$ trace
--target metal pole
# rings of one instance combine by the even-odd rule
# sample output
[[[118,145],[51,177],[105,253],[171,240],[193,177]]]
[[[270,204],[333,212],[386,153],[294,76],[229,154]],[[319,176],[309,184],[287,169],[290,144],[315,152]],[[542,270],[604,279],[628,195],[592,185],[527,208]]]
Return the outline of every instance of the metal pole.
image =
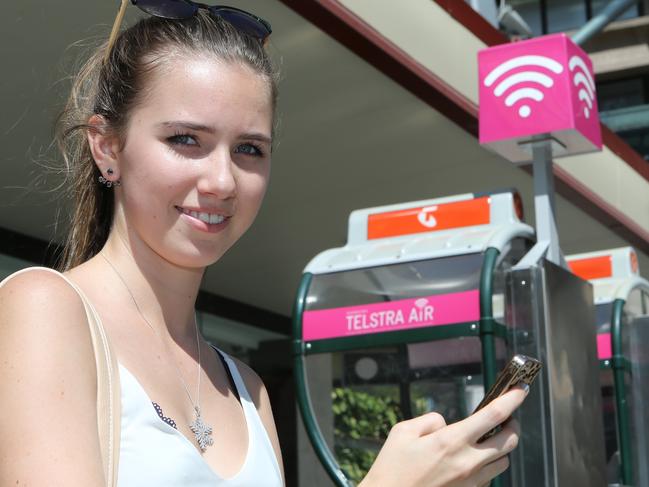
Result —
[[[625,379],[626,369],[622,346],[623,309],[626,301],[623,299],[616,299],[613,304],[613,313],[611,327],[611,337],[613,353],[612,362],[614,377],[614,386],[616,405],[617,432],[619,443],[618,447],[620,452],[621,462],[620,476],[622,484],[627,485],[633,485],[633,472],[632,463],[630,422]]]
[[[480,335],[483,357],[483,371],[485,391],[489,389],[495,381],[497,373],[497,363],[495,343],[495,324],[493,316],[493,278],[497,260],[500,252],[497,248],[489,247],[486,251],[481,272],[480,281]]]
[[[480,337],[483,356],[483,374],[485,391],[487,391],[495,381],[497,370],[497,363],[495,339],[495,321],[493,315],[493,281],[495,268],[500,251],[490,246],[485,252],[485,256],[482,267],[480,279]],[[503,480],[501,477],[497,477],[490,483],[490,487],[503,487]]]
[[[638,0],[615,0],[610,2],[604,10],[590,20],[578,31],[572,36],[572,40],[578,45],[582,45],[587,41],[604,29],[607,25],[618,17],[637,1]]]
[[[304,311],[306,299],[313,275],[305,272],[300,283],[293,311],[293,351],[294,377],[298,404],[306,432],[317,456],[333,483],[338,487],[348,487],[352,485],[338,464],[333,454],[326,443],[315,417],[308,388],[304,360],[304,352],[302,338],[302,316]]]
[[[556,218],[554,185],[552,167],[552,155],[551,144],[549,140],[532,142],[534,183],[537,242],[547,242],[547,248],[546,259],[562,267],[563,262],[556,225]]]

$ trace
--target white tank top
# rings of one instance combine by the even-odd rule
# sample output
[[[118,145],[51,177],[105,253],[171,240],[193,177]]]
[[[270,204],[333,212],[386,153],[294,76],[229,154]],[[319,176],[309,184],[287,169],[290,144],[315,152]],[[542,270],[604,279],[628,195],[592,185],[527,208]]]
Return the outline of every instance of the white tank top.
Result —
[[[265,428],[235,364],[227,355],[222,354],[233,378],[244,411],[248,434],[248,451],[240,471],[231,478],[222,478],[207,464],[194,445],[180,432],[162,420],[140,383],[123,365],[119,365],[121,389],[121,435],[118,480],[118,487],[282,487],[283,483],[275,453]],[[218,431],[212,437],[218,442]]]

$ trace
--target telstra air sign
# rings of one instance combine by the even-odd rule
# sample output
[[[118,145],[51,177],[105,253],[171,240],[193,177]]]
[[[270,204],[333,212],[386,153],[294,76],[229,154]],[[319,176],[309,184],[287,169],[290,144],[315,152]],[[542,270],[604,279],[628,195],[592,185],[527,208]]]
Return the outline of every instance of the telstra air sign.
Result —
[[[602,145],[592,64],[586,53],[563,34],[555,34],[520,42],[505,44],[482,50],[478,55],[479,69],[480,143],[491,148],[513,162],[529,161],[531,157],[524,144],[534,137],[547,136],[554,139],[554,157],[600,150]]]

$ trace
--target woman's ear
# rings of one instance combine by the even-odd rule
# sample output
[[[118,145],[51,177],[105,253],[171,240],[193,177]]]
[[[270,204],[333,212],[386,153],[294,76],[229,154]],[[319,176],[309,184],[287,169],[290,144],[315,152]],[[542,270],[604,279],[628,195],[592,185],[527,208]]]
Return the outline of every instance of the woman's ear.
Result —
[[[120,148],[118,137],[106,129],[107,123],[101,115],[93,114],[88,121],[87,137],[90,150],[96,165],[104,179],[115,183],[120,180],[120,169],[117,156]]]

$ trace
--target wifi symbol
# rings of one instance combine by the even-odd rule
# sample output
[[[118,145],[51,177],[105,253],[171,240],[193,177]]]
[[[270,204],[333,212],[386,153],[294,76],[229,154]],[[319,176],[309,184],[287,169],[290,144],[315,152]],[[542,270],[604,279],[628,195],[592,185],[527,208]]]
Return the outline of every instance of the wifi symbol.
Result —
[[[556,74],[563,72],[563,66],[555,60],[544,56],[534,55],[524,55],[505,61],[492,70],[484,79],[484,85],[489,88],[506,73],[514,69],[528,66],[545,68]],[[517,72],[506,77],[495,86],[494,93],[496,97],[500,97],[510,88],[521,83],[534,82],[546,88],[551,88],[555,81],[546,74],[536,71],[527,70]],[[521,100],[530,99],[540,102],[545,97],[542,91],[534,87],[525,86],[510,92],[505,99],[505,105],[509,108]],[[524,104],[519,107],[518,113],[520,117],[527,118],[531,113],[530,105]]]
[[[578,96],[581,101],[585,103],[583,110],[584,115],[588,119],[593,106],[593,102],[595,98],[595,84],[589,69],[587,67],[583,59],[576,55],[575,55],[569,59],[569,68],[572,73],[574,70],[573,79],[574,86],[579,88]]]

